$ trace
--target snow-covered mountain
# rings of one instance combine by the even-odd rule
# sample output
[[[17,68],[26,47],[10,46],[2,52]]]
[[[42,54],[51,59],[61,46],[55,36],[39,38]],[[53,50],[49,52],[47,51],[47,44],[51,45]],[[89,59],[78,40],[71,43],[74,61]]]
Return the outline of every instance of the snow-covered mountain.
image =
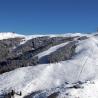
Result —
[[[84,34],[78,33],[70,34],[72,33],[67,34],[47,35],[22,35],[14,33],[9,32],[7,33],[0,33],[0,55],[1,53],[0,60],[0,98],[4,98],[4,95],[9,93],[12,89],[16,92],[22,91],[22,96],[15,95],[15,98],[68,98],[98,98],[98,35],[96,34]]]

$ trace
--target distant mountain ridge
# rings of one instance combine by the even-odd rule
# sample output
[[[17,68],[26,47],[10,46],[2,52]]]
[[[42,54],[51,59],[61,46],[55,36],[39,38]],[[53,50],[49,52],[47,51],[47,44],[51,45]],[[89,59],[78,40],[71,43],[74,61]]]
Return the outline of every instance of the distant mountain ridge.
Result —
[[[30,66],[32,66],[43,63],[44,64],[56,62],[62,61],[68,59],[69,59],[73,56],[75,51],[75,47],[76,41],[73,40],[76,38],[78,38],[78,36],[74,37],[54,37],[44,36],[40,37],[32,38],[26,41],[24,37],[22,35],[22,37],[18,35],[17,37],[16,35],[12,38],[4,39],[0,41],[0,53],[1,51],[0,60],[0,73],[1,73],[13,70],[14,69],[21,67]],[[58,49],[53,52],[50,53],[52,54],[45,55],[47,54],[45,53],[43,54],[46,56],[44,56],[40,58],[38,58],[38,54],[45,51],[49,49],[49,48],[56,47],[57,45]],[[67,41],[68,43],[64,45],[61,47],[60,47],[62,43],[66,43]],[[66,55],[62,55],[64,54],[66,53]],[[22,42],[25,41],[24,43]]]

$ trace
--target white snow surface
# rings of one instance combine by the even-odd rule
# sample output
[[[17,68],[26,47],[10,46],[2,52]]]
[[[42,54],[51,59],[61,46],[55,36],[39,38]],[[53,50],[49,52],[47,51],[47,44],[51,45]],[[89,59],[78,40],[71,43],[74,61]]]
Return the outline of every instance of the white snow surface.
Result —
[[[22,97],[19,97],[18,96],[15,98],[22,98],[26,95],[32,92],[40,90],[48,89],[57,87],[63,84],[65,81],[71,83],[69,84],[74,83],[79,81],[83,81],[96,79],[95,82],[95,84],[84,84],[84,88],[82,89],[70,89],[69,92],[72,95],[67,98],[98,98],[98,38],[93,36],[92,35],[89,39],[83,40],[78,42],[76,50],[76,55],[70,60],[64,61],[58,62],[60,63],[46,64],[41,64],[41,65],[25,67],[16,69],[12,71],[4,73],[5,74],[0,75],[0,93],[1,95],[4,91],[6,92],[12,89],[15,89],[15,91],[22,91],[23,94]],[[48,54],[58,48],[57,46],[55,49],[50,49],[51,50],[44,52]],[[43,56],[43,53],[39,55],[39,57]],[[65,43],[61,45],[65,45],[67,43]],[[63,98],[65,97],[60,97]]]
[[[64,97],[65,95],[63,93],[58,97],[61,98],[98,98],[98,80],[94,80],[90,82],[89,80],[87,83],[86,83],[82,85],[82,88],[76,89],[72,88],[74,89],[70,89],[65,92],[68,93],[68,96]]]
[[[0,40],[12,38],[21,37],[26,37],[24,35],[18,34],[11,32],[0,32]]]

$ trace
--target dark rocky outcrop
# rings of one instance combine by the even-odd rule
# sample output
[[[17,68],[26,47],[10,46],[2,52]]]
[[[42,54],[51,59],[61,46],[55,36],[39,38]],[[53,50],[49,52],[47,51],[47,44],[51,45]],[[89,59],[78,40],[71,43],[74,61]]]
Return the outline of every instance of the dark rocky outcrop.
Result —
[[[57,98],[59,94],[59,92],[55,92],[49,95],[46,94],[48,93],[41,91],[38,91],[34,92],[24,97],[25,98]],[[38,97],[35,97],[36,96]]]
[[[71,42],[64,46],[58,49],[50,54],[43,57],[38,61],[41,63],[53,63],[66,60],[71,59],[71,57],[75,54],[76,42],[74,41],[75,42]]]
[[[78,40],[85,40],[89,38],[86,36],[81,36],[83,37],[79,37]]]
[[[73,41],[75,37],[53,37],[43,36],[45,37],[41,37],[33,38],[29,40],[23,44],[20,44],[20,42],[25,38],[14,38],[2,40],[0,40],[0,73],[8,72],[9,71],[13,70],[17,68],[28,66],[34,66],[41,63],[52,63],[61,61],[66,60],[71,58],[75,51],[75,44],[76,43],[72,42],[69,44],[63,47],[52,53],[46,57],[42,58],[39,60],[37,56],[36,57],[37,54],[46,50],[53,46],[69,41]]]
[[[13,47],[17,47],[19,45],[23,38],[12,38],[8,39],[0,40],[0,61],[4,60],[8,57],[11,52],[11,49],[12,51]]]
[[[46,50],[55,45],[56,45],[69,41],[71,41],[75,38],[73,37],[55,37],[51,38],[47,36],[43,36],[45,37],[39,37],[28,40],[26,43],[19,46],[15,49],[12,51],[12,55],[15,56],[19,55],[25,52],[29,51],[33,52],[34,56],[35,55]]]
[[[97,33],[93,36],[98,36],[98,33]]]
[[[48,57],[48,61],[51,63],[62,61],[70,59],[75,53],[75,49],[76,47],[75,42],[70,42],[69,44],[65,45],[65,46],[58,49],[54,52],[49,55]]]
[[[29,66],[33,66],[38,64],[38,57],[33,57],[29,59],[21,59],[21,60],[17,58],[16,60],[16,58],[12,59],[9,59],[5,61],[0,62],[0,73],[2,73],[7,72],[13,70],[17,68]]]
[[[54,92],[54,93],[48,96],[47,98],[57,98],[59,94],[59,92]]]

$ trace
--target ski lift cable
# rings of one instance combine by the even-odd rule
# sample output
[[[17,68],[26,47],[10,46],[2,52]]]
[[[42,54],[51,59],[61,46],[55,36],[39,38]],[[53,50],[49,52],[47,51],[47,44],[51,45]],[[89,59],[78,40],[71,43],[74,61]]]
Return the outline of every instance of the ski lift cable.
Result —
[[[86,59],[84,63],[83,62],[82,67],[79,73],[78,78],[78,82],[79,80],[81,75],[84,69],[89,58],[90,56],[90,52]],[[91,49],[92,53],[93,56],[94,49]]]
[[[90,52],[89,54],[85,61],[82,65],[82,67],[78,75],[77,81],[78,80],[79,81],[81,75],[84,69],[84,67],[85,67],[90,55]],[[30,82],[28,86],[25,87],[28,88],[31,86],[32,82]],[[23,91],[27,92],[27,89],[23,89]],[[92,51],[92,55],[93,54],[94,48]],[[85,56],[84,56],[82,60],[85,59]]]
[[[81,74],[86,64],[86,62],[87,62],[90,55],[90,54],[89,52],[89,56],[88,56],[83,64],[82,65],[81,63],[82,67],[80,71],[80,72],[77,77],[79,78],[75,79],[79,81]],[[94,49],[91,49],[92,53],[93,56]],[[85,57],[85,55],[83,58],[84,61]],[[93,36],[92,35],[92,37],[93,37]]]

